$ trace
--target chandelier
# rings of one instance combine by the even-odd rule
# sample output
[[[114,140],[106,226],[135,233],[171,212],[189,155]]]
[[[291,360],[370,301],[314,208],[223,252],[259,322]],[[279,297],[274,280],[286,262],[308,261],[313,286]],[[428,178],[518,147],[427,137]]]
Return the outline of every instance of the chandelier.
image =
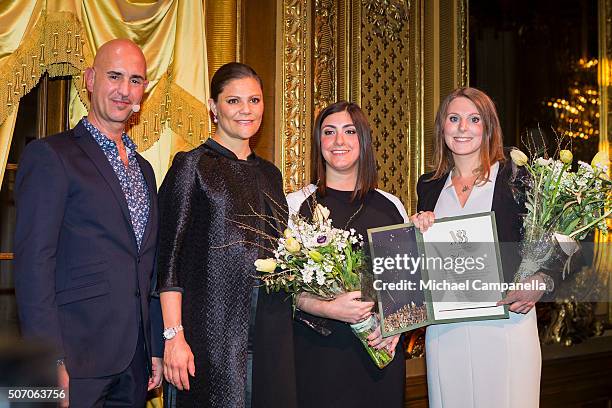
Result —
[[[547,108],[552,109],[556,120],[555,127],[558,135],[570,137],[576,139],[588,139],[594,136],[599,138],[599,121],[600,101],[597,80],[597,59],[581,59],[573,65],[567,97],[561,98],[549,98],[543,103]]]

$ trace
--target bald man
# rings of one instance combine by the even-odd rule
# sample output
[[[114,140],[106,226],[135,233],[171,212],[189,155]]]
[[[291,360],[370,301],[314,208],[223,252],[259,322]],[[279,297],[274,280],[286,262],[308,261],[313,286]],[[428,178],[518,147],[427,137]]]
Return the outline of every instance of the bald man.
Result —
[[[54,345],[57,351],[58,384],[68,390],[70,407],[118,406],[141,407],[145,405],[147,390],[160,385],[163,353],[161,314],[158,299],[151,297],[158,229],[156,185],[152,166],[137,153],[137,147],[125,132],[125,125],[132,113],[137,111],[147,85],[145,58],[140,48],[131,41],[121,39],[108,42],[98,50],[93,67],[86,70],[85,79],[91,102],[91,111],[71,130],[29,143],[22,156],[15,184],[17,215],[15,242],[15,285],[22,335]]]

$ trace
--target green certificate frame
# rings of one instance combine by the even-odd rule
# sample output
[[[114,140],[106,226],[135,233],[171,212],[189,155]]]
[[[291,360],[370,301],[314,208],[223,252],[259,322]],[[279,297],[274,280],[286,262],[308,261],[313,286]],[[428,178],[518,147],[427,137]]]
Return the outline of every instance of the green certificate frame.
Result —
[[[478,266],[482,265],[486,285],[494,287],[504,282],[500,250],[494,211],[475,214],[437,219],[432,227],[424,235],[411,223],[368,229],[368,236],[371,258],[369,274],[363,278],[362,290],[365,298],[373,299],[377,302],[383,338],[428,325],[470,321],[504,319],[509,319],[508,305],[494,306],[495,302],[503,297],[503,291],[494,289],[479,292],[470,288],[483,279],[470,279],[470,275],[479,277]],[[470,257],[476,264],[471,264],[476,275],[467,272],[464,277],[466,257],[459,254],[484,254],[480,257]],[[473,299],[461,299],[462,290],[470,294]],[[379,279],[382,275],[381,269],[394,279]],[[451,263],[451,269],[441,263],[443,259]],[[453,257],[442,257],[440,253],[446,254],[450,251]],[[446,276],[450,279],[435,280],[441,276]],[[479,296],[484,297],[479,301],[472,300]],[[461,268],[457,259],[462,258]],[[440,262],[435,263],[436,254]],[[437,284],[437,290],[432,286]]]

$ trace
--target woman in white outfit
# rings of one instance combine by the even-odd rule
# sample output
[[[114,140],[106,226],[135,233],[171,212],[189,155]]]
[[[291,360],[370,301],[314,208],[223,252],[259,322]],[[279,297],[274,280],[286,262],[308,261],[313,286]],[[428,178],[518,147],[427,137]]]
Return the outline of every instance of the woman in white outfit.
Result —
[[[539,406],[541,358],[535,310],[534,306],[544,291],[511,291],[501,303],[509,304],[510,316],[509,320],[494,320],[433,325],[427,328],[426,337],[427,372],[430,407],[485,408],[529,408]],[[458,88],[441,103],[436,117],[434,141],[434,171],[419,177],[417,188],[419,213],[410,218],[424,231],[433,224],[435,218],[440,218],[495,211],[499,242],[516,243],[521,240],[522,210],[512,195],[512,178],[517,169],[504,154],[501,129],[494,104],[486,94],[474,88]],[[513,252],[503,251],[502,260],[505,280],[511,282],[520,261],[520,255],[515,244]],[[545,283],[550,291],[554,284],[548,276],[539,273],[527,279]]]

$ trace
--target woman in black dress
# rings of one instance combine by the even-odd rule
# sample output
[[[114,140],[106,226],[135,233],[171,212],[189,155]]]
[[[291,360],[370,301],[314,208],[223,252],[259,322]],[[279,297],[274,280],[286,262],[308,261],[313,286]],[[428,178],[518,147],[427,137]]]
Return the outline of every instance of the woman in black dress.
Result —
[[[393,361],[382,370],[377,367],[349,326],[370,317],[374,303],[360,301],[361,292],[344,293],[331,301],[325,301],[305,293],[300,294],[297,303],[302,318],[294,323],[294,332],[298,399],[300,407],[386,407],[403,407],[404,401],[405,360],[398,335],[383,340],[378,332],[370,337],[370,344],[379,348],[386,347],[396,353]],[[405,222],[407,218],[403,205],[397,197],[377,189],[376,165],[371,145],[371,132],[365,116],[357,104],[345,102],[338,102],[321,111],[315,123],[312,147],[312,184],[287,196],[290,212],[298,212],[310,218],[314,200],[328,208],[334,227],[344,229],[353,228],[364,237],[368,237],[366,229]],[[313,330],[313,325],[323,330]]]
[[[273,164],[255,155],[249,147],[249,140],[259,129],[263,112],[262,82],[252,68],[238,62],[223,65],[213,76],[209,104],[217,129],[216,133],[201,146],[189,152],[177,154],[159,192],[161,221],[158,265],[159,285],[165,331],[164,375],[169,384],[164,395],[165,406],[188,407],[296,407],[291,312],[291,306],[284,294],[268,295],[256,286],[254,260],[270,254],[261,248],[270,246],[257,230],[273,235],[279,227],[273,227],[253,216],[253,211],[279,220],[286,216],[281,174]],[[250,227],[240,229],[239,222]]]

